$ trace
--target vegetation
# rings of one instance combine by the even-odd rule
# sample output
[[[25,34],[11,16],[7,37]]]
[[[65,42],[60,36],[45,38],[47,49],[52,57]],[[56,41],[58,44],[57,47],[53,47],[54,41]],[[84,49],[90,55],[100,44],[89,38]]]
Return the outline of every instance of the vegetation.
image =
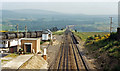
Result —
[[[40,44],[42,44],[46,42],[50,42],[52,40],[48,40],[46,41],[40,41]]]
[[[45,41],[40,41],[40,44],[43,44],[44,42]]]
[[[16,26],[18,23],[19,27],[19,31],[24,31],[25,27],[26,24],[28,30],[31,31],[35,31],[40,30],[49,29],[53,27],[57,27],[59,29],[65,28],[68,25],[75,25],[74,28],[75,29],[80,32],[108,32],[109,30],[109,15],[81,15],[67,14],[57,13],[39,10],[35,11],[37,10],[21,10],[20,12],[20,10],[16,12],[15,10],[10,10],[12,11],[6,10],[2,10],[3,14],[2,12],[2,21],[0,25],[0,27],[2,23],[2,30],[15,31],[16,31]],[[112,15],[113,18],[114,16],[114,22],[113,26],[115,29],[118,24],[117,17],[118,19],[117,15]],[[115,30],[113,29],[113,31],[117,31]],[[39,13],[39,17],[38,15]]]
[[[73,31],[76,36],[77,36],[84,41],[90,36],[98,35],[102,36],[108,34],[108,32],[75,32]]]
[[[55,32],[52,32],[53,35],[62,35],[64,33],[65,29],[64,30],[60,30]]]
[[[120,65],[120,42],[117,38],[117,36],[118,38],[117,33],[113,33],[109,34],[108,32],[77,32],[73,31],[74,34],[84,41],[85,41],[85,45],[84,43],[85,48],[89,51],[89,54],[93,56],[97,61],[102,68],[106,71],[111,71],[109,70],[114,71],[120,71],[120,67],[119,69]]]
[[[108,34],[103,36],[97,35],[91,36],[87,38],[86,43],[86,47],[87,47],[91,48],[89,49],[95,51],[95,50],[99,50],[100,53],[102,53],[106,51],[107,51],[109,56],[114,56],[112,57],[120,58],[120,51],[119,53],[120,47],[120,43],[115,36],[118,34],[114,33],[110,34],[112,35]],[[114,35],[114,36],[113,37],[113,35]]]
[[[4,57],[10,57],[14,58],[18,56],[19,56],[19,55],[15,53],[12,53]]]
[[[1,62],[7,61],[11,61],[9,60],[1,60]]]
[[[119,71],[120,70],[120,68],[117,67],[120,66],[119,64],[120,61],[119,58],[120,58],[120,41],[119,40],[117,40],[117,33],[111,33],[111,34],[103,35],[102,37],[101,35],[94,35],[94,36],[90,36],[86,39],[85,46],[89,51],[90,52],[95,55],[95,58],[97,58],[98,59],[99,57],[103,57],[104,58],[103,61],[105,61],[104,59],[108,59],[109,60],[110,59],[111,61],[105,62],[106,63],[105,65],[104,68],[106,70],[108,68],[108,70],[116,70],[117,69]],[[114,63],[111,62],[113,60],[114,62],[117,62],[116,64],[113,66]],[[109,66],[110,68],[108,68]],[[107,65],[107,68],[106,68]],[[108,59],[108,58],[110,58]],[[116,59],[114,60],[114,59]],[[112,64],[110,65],[110,64]],[[102,61],[102,60],[101,61]],[[117,61],[118,61],[118,62]]]

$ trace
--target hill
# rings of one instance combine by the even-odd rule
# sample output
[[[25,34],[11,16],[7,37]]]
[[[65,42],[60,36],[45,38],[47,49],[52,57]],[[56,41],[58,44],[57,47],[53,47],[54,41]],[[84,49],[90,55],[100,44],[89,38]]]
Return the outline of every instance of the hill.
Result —
[[[22,30],[23,31],[26,24],[28,26],[28,30],[34,30],[32,31],[37,30],[48,29],[54,27],[58,27],[59,29],[64,28],[68,25],[74,25],[76,26],[72,28],[75,29],[81,32],[108,32],[109,30],[109,16],[113,16],[114,17],[113,21],[114,21],[113,27],[116,28],[117,26],[117,15],[92,15],[76,14],[65,14],[52,11],[43,10],[29,9],[23,9],[19,10],[2,10],[2,23],[4,27],[7,26],[9,26],[9,30],[8,28],[6,29],[7,28],[2,28],[2,30],[14,31],[16,30],[15,27],[18,23],[20,25],[19,30]],[[116,29],[113,29],[113,31],[116,31]]]

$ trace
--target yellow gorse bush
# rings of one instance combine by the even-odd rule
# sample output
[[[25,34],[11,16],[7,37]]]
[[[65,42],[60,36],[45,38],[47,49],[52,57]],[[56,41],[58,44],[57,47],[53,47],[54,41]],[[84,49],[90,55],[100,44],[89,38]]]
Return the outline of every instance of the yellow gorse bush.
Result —
[[[90,38],[90,36],[87,37]]]
[[[100,37],[95,37],[95,40],[98,40],[99,38]]]
[[[108,38],[110,35],[111,34],[107,34]]]
[[[105,39],[104,35],[102,38],[101,36],[101,40]]]
[[[108,34],[103,37],[108,38],[109,38],[110,34]]]
[[[93,39],[89,39],[89,40],[93,40],[94,43],[94,41],[97,42],[101,40],[103,40],[109,38],[110,34],[108,34],[103,36],[99,36],[91,35],[93,36],[88,36],[88,38],[93,37]],[[89,42],[89,44],[94,44],[91,42]]]

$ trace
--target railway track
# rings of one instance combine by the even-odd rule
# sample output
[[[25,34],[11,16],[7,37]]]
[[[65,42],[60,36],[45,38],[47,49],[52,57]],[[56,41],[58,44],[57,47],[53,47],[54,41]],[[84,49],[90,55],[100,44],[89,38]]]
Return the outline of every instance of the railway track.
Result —
[[[54,67],[52,69],[50,67],[49,71],[50,69],[52,70],[59,71],[73,71],[71,70],[80,71],[88,71],[88,68],[82,56],[78,47],[76,43],[78,43],[72,32],[68,30],[66,30],[64,34],[63,41],[63,43],[62,43],[59,51],[57,57],[56,55],[56,60],[54,62],[52,67]]]

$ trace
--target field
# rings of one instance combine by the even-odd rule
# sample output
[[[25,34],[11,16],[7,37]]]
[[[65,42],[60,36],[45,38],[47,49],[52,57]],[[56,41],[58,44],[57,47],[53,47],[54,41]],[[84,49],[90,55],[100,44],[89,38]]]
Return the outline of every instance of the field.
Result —
[[[65,29],[64,30],[60,30],[55,32],[52,32],[53,35],[62,35],[64,33]]]
[[[109,32],[74,32],[73,30],[73,33],[84,41],[90,36],[99,35],[103,36],[104,35],[109,34]]]

